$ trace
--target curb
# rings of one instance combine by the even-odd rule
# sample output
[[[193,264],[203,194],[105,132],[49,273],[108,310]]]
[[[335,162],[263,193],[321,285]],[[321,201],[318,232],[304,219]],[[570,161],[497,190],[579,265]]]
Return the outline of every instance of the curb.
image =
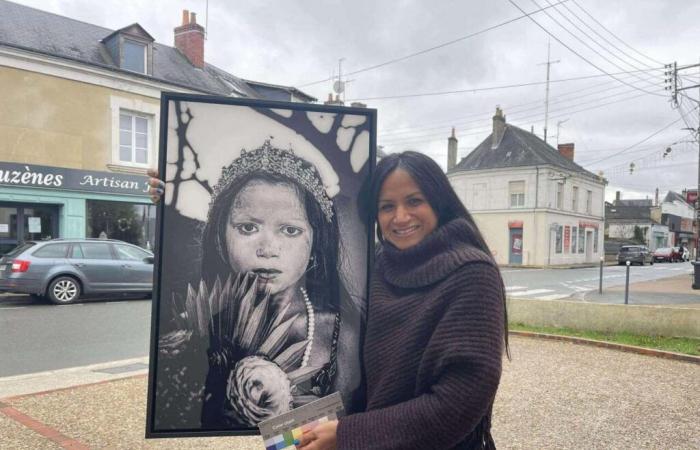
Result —
[[[622,344],[608,342],[576,337],[533,332],[509,330],[509,334],[517,336],[570,342],[579,345],[586,345],[604,348],[650,356],[679,361],[687,362],[700,365],[700,356],[689,355],[679,353]]]

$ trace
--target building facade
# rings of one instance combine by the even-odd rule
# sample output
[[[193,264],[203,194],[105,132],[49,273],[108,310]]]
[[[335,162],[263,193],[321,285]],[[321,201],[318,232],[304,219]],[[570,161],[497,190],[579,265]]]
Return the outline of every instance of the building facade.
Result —
[[[453,135],[448,141],[448,178],[464,204],[473,216],[485,238],[498,264],[543,266],[597,262],[603,253],[604,197],[605,181],[573,162],[574,144],[565,144],[555,149],[533,134],[506,123],[502,110],[497,109],[493,122],[493,133],[457,164],[456,160],[456,140]]]
[[[137,23],[116,31],[5,1],[0,0],[0,84],[3,88],[3,100],[0,104],[0,213],[0,255],[24,240],[60,237],[106,237],[124,240],[148,248],[154,244],[155,209],[147,194],[145,170],[158,164],[160,93],[166,91],[297,101],[316,100],[295,88],[244,81],[204,61],[204,28],[196,22],[196,14],[183,11],[181,24],[174,28],[174,47],[158,43]]]

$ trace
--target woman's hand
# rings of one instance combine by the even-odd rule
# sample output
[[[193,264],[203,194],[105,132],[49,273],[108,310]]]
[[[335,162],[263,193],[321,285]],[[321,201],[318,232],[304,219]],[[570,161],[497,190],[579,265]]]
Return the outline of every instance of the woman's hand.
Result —
[[[159,174],[157,169],[148,169],[147,173],[150,178],[148,182],[150,187],[149,192],[152,202],[157,204],[161,199],[161,198],[164,193],[165,185],[164,181],[159,178]]]
[[[337,420],[332,420],[318,425],[314,428],[306,433],[304,433],[298,443],[294,442],[299,450],[336,450],[336,433],[338,422]]]

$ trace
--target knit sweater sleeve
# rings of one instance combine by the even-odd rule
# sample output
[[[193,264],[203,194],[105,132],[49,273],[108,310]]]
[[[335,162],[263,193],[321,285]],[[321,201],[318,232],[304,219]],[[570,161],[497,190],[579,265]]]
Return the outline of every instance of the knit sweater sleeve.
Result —
[[[445,310],[427,344],[417,379],[429,380],[419,395],[407,401],[387,407],[345,417],[340,420],[337,431],[338,449],[451,449],[466,439],[488,412],[493,402],[500,378],[503,343],[504,305],[499,271],[491,265],[477,263],[464,266],[451,276],[450,289],[446,293]]]

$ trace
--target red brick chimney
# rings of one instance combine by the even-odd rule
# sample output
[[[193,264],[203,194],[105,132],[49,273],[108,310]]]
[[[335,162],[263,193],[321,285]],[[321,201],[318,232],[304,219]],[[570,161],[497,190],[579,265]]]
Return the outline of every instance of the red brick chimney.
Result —
[[[196,13],[183,10],[182,15],[182,25],[174,28],[174,44],[177,49],[184,54],[187,58],[196,68],[204,68],[204,27],[196,23]]]
[[[568,159],[572,161],[574,160],[574,143],[567,143],[563,144],[558,144],[558,150],[561,155]]]

